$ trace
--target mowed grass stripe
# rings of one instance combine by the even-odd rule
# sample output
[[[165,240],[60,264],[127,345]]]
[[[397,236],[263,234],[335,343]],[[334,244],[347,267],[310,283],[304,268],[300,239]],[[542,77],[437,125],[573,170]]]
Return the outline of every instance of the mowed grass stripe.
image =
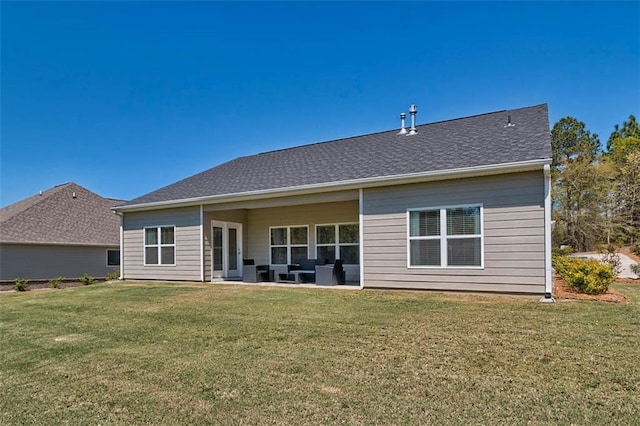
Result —
[[[76,288],[0,295],[0,353],[2,361],[0,412],[3,424],[45,423],[172,424],[249,424],[494,423],[508,424],[595,423],[634,424],[640,411],[640,311],[639,307],[640,285],[619,285],[615,287],[631,297],[631,303],[617,304],[576,301],[542,305],[535,299],[498,296],[456,295],[394,291],[325,291],[316,289],[153,283],[118,283]]]

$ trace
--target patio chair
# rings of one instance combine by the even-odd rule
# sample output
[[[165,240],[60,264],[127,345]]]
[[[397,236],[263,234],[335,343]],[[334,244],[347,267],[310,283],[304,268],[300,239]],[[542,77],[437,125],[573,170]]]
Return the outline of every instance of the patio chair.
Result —
[[[243,259],[243,281],[252,283],[261,282],[266,282],[273,281],[274,271],[270,269],[269,265],[255,265],[254,259]]]
[[[315,266],[316,274],[315,280],[317,285],[328,285],[345,284],[345,272],[343,268],[343,259],[336,259],[333,265],[319,265]]]

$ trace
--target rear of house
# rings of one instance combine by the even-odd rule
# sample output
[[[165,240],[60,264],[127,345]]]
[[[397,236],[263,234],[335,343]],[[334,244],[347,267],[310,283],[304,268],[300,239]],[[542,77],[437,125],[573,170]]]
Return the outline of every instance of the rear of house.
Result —
[[[277,274],[304,259],[343,260],[347,284],[362,287],[543,294],[551,293],[549,167],[551,155],[547,106],[541,105],[417,126],[407,134],[396,130],[304,146],[239,158],[135,199],[115,209],[121,217],[122,278],[191,281],[241,280],[243,258],[270,266]]]

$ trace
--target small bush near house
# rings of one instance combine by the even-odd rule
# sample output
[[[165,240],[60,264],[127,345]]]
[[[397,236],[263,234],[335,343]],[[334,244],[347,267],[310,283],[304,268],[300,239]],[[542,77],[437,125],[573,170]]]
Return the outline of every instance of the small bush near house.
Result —
[[[28,287],[28,281],[25,279],[19,278],[14,281],[14,289],[17,291],[27,291]]]
[[[116,280],[119,278],[120,274],[118,269],[115,270],[107,274],[105,278],[106,278],[107,281]]]
[[[56,277],[58,278],[51,279],[48,283],[49,287],[53,288],[58,289],[61,287],[62,282],[64,278],[62,277]]]
[[[584,259],[561,256],[555,256],[553,259],[553,265],[556,270],[562,277],[568,285],[583,293],[590,294],[599,294],[606,293],[609,287],[615,280],[615,275],[609,265],[605,265],[594,259]]]
[[[86,286],[94,284],[96,281],[96,279],[92,276],[86,273],[81,277],[80,276],[79,280],[82,284]]]
[[[631,271],[639,277],[640,277],[640,264],[637,263],[630,266]]]

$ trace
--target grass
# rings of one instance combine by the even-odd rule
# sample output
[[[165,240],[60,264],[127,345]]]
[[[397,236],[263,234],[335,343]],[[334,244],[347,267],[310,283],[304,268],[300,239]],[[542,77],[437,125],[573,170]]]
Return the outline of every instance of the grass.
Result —
[[[471,423],[476,424],[637,424],[640,405],[640,285],[616,285],[632,299],[627,305],[580,301],[543,304],[534,299],[497,296],[463,296],[413,292],[379,291],[335,291],[293,288],[148,283],[120,283],[79,287],[62,291],[35,291],[0,295],[0,357],[2,361],[0,415],[2,424],[177,424],[339,424]]]

